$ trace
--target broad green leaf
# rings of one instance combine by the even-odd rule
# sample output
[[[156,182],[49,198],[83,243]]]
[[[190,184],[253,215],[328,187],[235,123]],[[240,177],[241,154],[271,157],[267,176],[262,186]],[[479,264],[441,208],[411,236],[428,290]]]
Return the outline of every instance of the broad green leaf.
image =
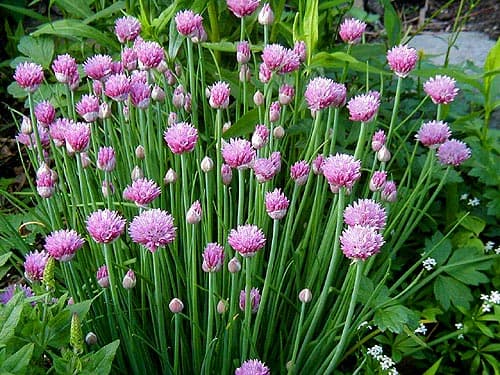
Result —
[[[362,62],[358,60],[354,57],[344,52],[335,52],[331,53],[323,52],[318,52],[313,56],[309,65],[307,69],[326,68],[342,68],[346,62],[349,63],[349,68],[361,72],[366,72],[367,70],[371,73],[389,75],[391,73],[377,68],[370,65],[367,67],[366,63]]]
[[[56,348],[63,346],[68,344],[69,340],[70,326],[71,318],[71,314],[69,310],[65,309],[49,320],[46,329],[46,339],[47,345]]]
[[[243,116],[222,135],[224,139],[242,136],[246,135],[250,133],[254,130],[255,126],[258,122],[259,116],[258,109],[254,109],[249,111]]]
[[[303,26],[304,40],[307,46],[307,64],[310,64],[311,62],[312,55],[315,50],[316,45],[318,40],[318,0],[310,0],[306,2],[306,9],[303,21]]]
[[[497,344],[490,344],[486,346],[481,349],[484,352],[500,352],[500,343],[495,343]]]
[[[10,355],[3,363],[0,368],[2,375],[4,371],[13,373],[14,374],[23,374],[27,373],[27,368],[31,359],[33,352],[34,347],[34,343],[29,343],[24,346],[16,352]]]
[[[88,362],[84,363],[83,368],[81,373],[82,375],[86,374],[90,375],[91,374],[109,374],[111,370],[112,363],[121,340],[116,340],[105,346],[95,353],[90,354],[90,358]]]
[[[382,331],[388,330],[394,333],[398,334],[402,332],[405,325],[415,325],[418,321],[418,315],[414,312],[406,307],[401,305],[396,305],[381,309],[376,312],[374,316],[374,324]]]
[[[41,65],[45,68],[49,68],[53,58],[54,52],[54,43],[52,39],[44,37],[40,37],[36,38],[31,36],[23,36],[20,40],[18,46],[18,50],[26,56],[30,57],[33,61]]]
[[[158,17],[153,20],[151,24],[151,27],[155,29],[155,31],[157,34],[161,33],[172,19],[176,11],[176,4],[174,1],[170,6],[163,10]]]
[[[92,16],[93,13],[88,5],[87,1],[83,0],[53,0],[54,3],[57,4],[60,9],[64,12],[66,12],[69,16],[83,19]]]
[[[425,375],[433,375],[437,374],[437,370],[438,371],[443,358],[442,356],[438,361],[437,361],[427,370],[422,374]]]
[[[443,265],[448,258],[452,250],[451,240],[447,239],[442,240],[444,236],[441,232],[437,231],[430,239],[426,238],[425,241],[425,246],[424,250],[425,254],[435,259],[438,265]]]
[[[476,216],[469,215],[469,216],[462,220],[461,224],[460,225],[467,229],[471,231],[476,235],[479,235],[484,229],[486,225],[486,222],[482,219]]]
[[[494,338],[495,337],[495,333],[491,330],[492,329],[485,324],[481,322],[476,322],[475,325],[481,332],[484,335],[490,338]]]
[[[4,266],[7,262],[11,256],[13,254],[10,252],[7,253],[2,255],[0,255],[0,266]]]
[[[473,301],[473,297],[468,287],[451,277],[447,276],[439,275],[434,282],[434,294],[437,300],[445,310],[448,310],[452,304],[458,307],[470,308],[470,302]]]
[[[0,346],[6,344],[10,338],[14,335],[15,330],[20,320],[24,304],[23,301],[25,297],[24,293],[18,291],[6,305],[0,306]]]
[[[500,375],[500,369],[499,362],[498,358],[492,355],[483,353],[483,358],[491,365],[494,370],[494,374],[496,375]]]
[[[390,0],[381,0],[381,2],[384,7],[384,25],[388,38],[389,46],[394,46],[400,43],[401,33],[402,28],[400,19],[396,11],[392,5]]]
[[[111,5],[103,9],[98,12],[91,15],[83,20],[83,23],[88,24],[94,22],[94,21],[99,19],[108,17],[120,11],[125,8],[125,2],[123,1],[118,1],[116,2],[115,2]]]
[[[496,43],[489,52],[485,61],[484,68],[485,73],[492,71],[496,71],[496,70],[500,69],[500,39],[498,39]],[[491,93],[492,83],[495,78],[495,75],[485,75],[484,82],[484,90],[486,97],[486,101],[490,102],[495,99],[495,93]],[[498,73],[495,74],[498,75]]]

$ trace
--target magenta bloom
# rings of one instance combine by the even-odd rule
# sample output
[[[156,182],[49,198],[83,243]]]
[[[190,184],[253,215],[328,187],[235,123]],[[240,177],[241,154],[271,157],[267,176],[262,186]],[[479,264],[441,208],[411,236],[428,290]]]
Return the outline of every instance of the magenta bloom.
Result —
[[[409,47],[405,45],[400,45],[394,47],[387,52],[387,60],[389,65],[391,69],[394,73],[400,77],[405,78],[415,67],[418,59],[417,52],[414,48]]]
[[[310,171],[310,167],[308,163],[304,160],[300,160],[293,164],[290,169],[290,175],[297,185],[304,185],[307,181]]]
[[[158,209],[153,209],[142,212],[139,216],[134,217],[134,218],[130,224],[129,230],[129,234],[133,241],[142,245],[153,253],[157,251],[159,247],[162,247],[167,245],[174,241],[176,234],[176,228],[174,225],[174,219],[168,212]]]
[[[352,226],[358,225],[371,227],[377,230],[380,230],[384,228],[386,223],[386,211],[380,204],[371,199],[360,199],[345,208],[344,213],[344,221],[347,225]]]
[[[57,260],[65,262],[71,260],[74,256],[77,250],[81,248],[85,241],[75,230],[58,230],[53,232],[45,238],[45,243],[44,248],[48,253],[52,257]]]
[[[453,139],[452,140],[448,140],[439,146],[437,153],[437,156],[441,164],[445,165],[449,165],[458,166],[468,159],[469,159],[471,155],[471,151],[464,142]]]
[[[129,71],[133,71],[137,66],[137,55],[136,51],[132,48],[128,47],[126,47],[122,49],[121,55],[121,59],[124,69]]]
[[[314,174],[317,175],[321,175],[323,174],[322,167],[323,169],[324,157],[322,154],[320,154],[313,160],[312,165],[312,169]]]
[[[459,89],[455,87],[455,80],[447,76],[436,75],[435,77],[431,77],[429,80],[424,83],[423,87],[425,92],[431,97],[432,101],[436,104],[447,104],[452,102],[458,93]]]
[[[64,54],[62,55],[58,55],[56,59],[52,62],[52,67],[57,81],[61,83],[71,83],[73,77],[78,74],[78,70],[76,60],[68,54]]]
[[[380,96],[378,92],[369,92],[369,93],[356,96],[349,101],[347,105],[350,115],[350,120],[354,121],[369,122],[373,120],[377,112],[380,105]]]
[[[373,151],[377,152],[385,145],[386,141],[386,136],[384,131],[383,130],[379,130],[374,133],[372,140],[371,146]]]
[[[87,58],[83,65],[84,71],[87,76],[94,80],[103,80],[108,77],[111,73],[112,59],[109,55],[102,55],[98,54],[91,57]]]
[[[367,24],[359,20],[351,18],[352,19],[345,19],[343,23],[340,25],[340,29],[339,34],[341,38],[345,43],[354,44],[358,43],[361,39],[362,36],[365,31]]]
[[[300,65],[300,58],[294,50],[289,49],[285,49],[285,52],[283,56],[282,61],[281,67],[279,71],[280,74],[285,74],[290,73],[299,69]]]
[[[279,151],[274,151],[276,152],[272,152],[269,158],[273,163],[273,164],[277,174],[278,173],[281,171],[281,155]]]
[[[267,192],[265,196],[265,200],[266,210],[269,216],[274,220],[280,220],[286,215],[289,204],[289,201],[286,196],[282,193],[280,189],[276,188],[273,192]]]
[[[250,142],[244,139],[230,139],[229,142],[225,142],[222,147],[222,155],[224,160],[226,164],[233,168],[242,169],[248,168],[250,164],[254,160],[256,152],[252,147]]]
[[[240,367],[235,370],[235,375],[270,375],[271,373],[268,367],[262,362],[256,359],[251,359],[242,363]]]
[[[56,112],[54,107],[50,102],[46,101],[42,101],[35,106],[35,110],[34,110],[37,121],[40,125],[44,126],[48,126],[54,121]]]
[[[374,192],[379,191],[383,189],[386,183],[387,179],[387,172],[385,171],[375,171],[372,176],[370,180],[369,187],[370,190]]]
[[[126,187],[123,193],[123,197],[124,199],[132,201],[141,206],[149,204],[161,194],[161,190],[158,186],[153,180],[149,180],[145,178],[139,178],[132,182],[132,184]]]
[[[67,128],[69,128],[73,121],[66,118],[57,118],[49,127],[49,133],[54,143],[58,147],[62,147],[65,143],[65,133]]]
[[[37,146],[35,135],[34,133],[26,134],[20,132],[16,137],[17,142],[26,146],[31,149],[36,148]],[[37,126],[39,136],[42,148],[47,148],[50,144],[50,140],[49,133],[46,128],[41,126]]]
[[[255,12],[255,11],[259,6],[261,0],[226,0],[228,8],[236,17],[241,18],[250,15]]]
[[[270,134],[269,130],[266,126],[262,124],[258,124],[255,128],[254,132],[252,136],[252,145],[256,150],[260,149],[266,145],[269,139],[269,134]]]
[[[145,109],[149,106],[151,97],[151,91],[150,86],[145,83],[137,82],[131,84],[130,95],[131,103],[136,107],[140,109]]]
[[[31,282],[41,281],[43,277],[43,273],[47,262],[49,258],[49,254],[44,250],[40,251],[36,250],[29,253],[26,256],[24,264],[24,274],[25,278]]]
[[[188,210],[186,214],[186,219],[187,223],[192,224],[196,224],[200,222],[202,218],[202,209],[201,204],[199,200],[196,200],[191,206]]]
[[[40,86],[43,81],[44,77],[43,68],[39,65],[34,63],[28,62],[23,62],[16,66],[15,72],[13,77],[19,86],[27,91],[27,92],[32,93]]]
[[[238,226],[237,229],[232,229],[228,237],[228,242],[230,246],[244,257],[251,257],[255,255],[257,251],[258,251],[264,247],[266,243],[266,239],[263,232],[255,225],[246,224]]]
[[[123,232],[125,228],[126,220],[116,211],[111,211],[107,209],[96,211],[89,215],[86,221],[87,229],[92,238],[99,243],[109,243],[117,239]]]
[[[65,139],[66,147],[69,153],[80,152],[87,150],[90,141],[91,131],[90,127],[87,123],[79,122],[70,122],[65,130]]]
[[[140,69],[149,69],[158,67],[163,60],[165,56],[165,52],[162,46],[156,42],[152,41],[144,41],[133,48],[136,51]]]
[[[208,243],[204,250],[203,255],[202,253],[203,258],[202,269],[205,272],[216,272],[221,270],[224,260],[224,250],[223,246],[222,246],[217,243]]]
[[[451,135],[450,129],[447,123],[442,121],[431,121],[423,124],[417,133],[415,138],[425,146],[435,150],[437,148],[442,144],[448,140]]]
[[[250,295],[251,313],[256,313],[258,310],[260,303],[261,297],[259,289],[255,288],[251,288]],[[245,311],[246,301],[246,291],[243,289],[240,293],[239,306],[242,311]]]
[[[209,103],[212,108],[220,109],[224,109],[228,107],[229,103],[230,92],[230,88],[228,83],[219,81],[209,87],[210,96],[209,99]]]
[[[345,104],[346,96],[346,87],[342,84],[337,83],[330,79],[322,77],[318,77],[311,80],[308,84],[304,95],[308,104],[308,108],[313,112],[324,109],[331,106],[339,107]]]
[[[277,71],[281,69],[283,64],[283,60],[286,53],[286,49],[282,45],[278,44],[272,44],[265,46],[261,56],[264,63],[267,68],[272,71]]]
[[[290,103],[294,97],[295,93],[294,87],[290,85],[286,84],[283,84],[279,89],[279,103],[282,105],[286,105],[290,104]]]
[[[259,183],[263,183],[264,182],[269,181],[275,176],[277,172],[274,164],[272,160],[267,158],[258,158],[254,160],[252,167],[256,178]]]
[[[115,33],[120,43],[124,43],[130,41],[134,41],[141,32],[141,25],[138,19],[134,17],[130,16],[127,16],[119,18],[115,21]]]
[[[293,51],[296,53],[299,58],[299,60],[300,62],[304,62],[306,58],[306,45],[304,41],[297,41],[294,45]]]
[[[337,192],[339,188],[344,187],[348,190],[350,190],[354,184],[361,176],[361,162],[350,155],[337,153],[335,156],[331,155],[324,160],[323,167],[323,174],[327,180],[333,192]]]
[[[384,186],[381,193],[381,199],[388,202],[395,202],[397,198],[397,189],[396,185],[394,181],[387,181]]]
[[[367,226],[356,225],[354,226],[350,226],[342,232],[340,239],[341,244],[341,248],[345,256],[351,259],[358,260],[365,260],[371,256],[379,252],[385,241],[382,236],[377,232],[375,228]]]
[[[96,278],[99,285],[103,288],[108,288],[110,285],[109,275],[107,265],[103,265],[98,268],[98,269],[96,273]]]
[[[251,57],[250,45],[249,45],[248,41],[242,41],[237,44],[237,62],[241,64],[245,64],[248,63]]]
[[[113,74],[106,80],[105,85],[105,95],[112,99],[116,101],[125,101],[128,97],[130,92],[131,84],[129,78],[124,74]]]
[[[115,167],[116,163],[115,152],[113,148],[114,147],[100,147],[99,152],[98,150],[97,164],[97,168],[104,171],[109,172],[111,172]]]
[[[36,173],[36,188],[39,195],[43,198],[50,198],[53,194],[55,190],[56,185],[58,178],[57,173],[49,168],[45,163],[42,163]]]
[[[92,122],[98,119],[99,111],[99,100],[96,96],[92,95],[84,94],[81,99],[76,105],[76,112],[87,122]]]
[[[164,133],[164,138],[167,144],[171,151],[175,154],[181,154],[185,152],[189,152],[193,151],[196,145],[198,138],[198,132],[196,128],[190,124],[186,122],[182,122],[171,125]]]
[[[201,15],[197,14],[190,10],[185,10],[177,13],[175,17],[176,28],[179,33],[187,37],[191,37],[195,36],[197,31],[202,27],[202,23],[203,19]]]

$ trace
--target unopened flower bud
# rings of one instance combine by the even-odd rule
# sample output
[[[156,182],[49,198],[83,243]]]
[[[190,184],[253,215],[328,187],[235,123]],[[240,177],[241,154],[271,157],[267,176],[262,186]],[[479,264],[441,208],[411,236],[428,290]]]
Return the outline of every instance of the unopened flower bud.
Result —
[[[310,302],[312,298],[312,294],[310,290],[306,288],[299,292],[299,299],[302,303],[306,303]]]
[[[388,162],[391,158],[391,154],[390,152],[385,145],[381,147],[379,151],[377,151],[377,159],[381,162]]]
[[[67,302],[67,304],[68,306],[76,304],[75,303],[73,297],[70,297]]]
[[[173,72],[169,69],[167,69],[164,73],[165,79],[166,77],[167,83],[168,85],[172,86],[176,83],[176,79]]]
[[[175,171],[171,168],[166,172],[164,179],[165,186],[166,185],[167,185],[175,183],[177,179],[177,175]]]
[[[191,93],[187,93],[185,97],[184,110],[189,113],[191,112],[192,100]]]
[[[196,224],[200,222],[202,218],[202,210],[200,202],[197,199],[192,205],[189,209],[186,214],[186,220],[188,224]]]
[[[108,270],[106,265],[103,265],[97,269],[96,275],[97,283],[103,288],[108,288],[110,285]]]
[[[183,72],[183,68],[181,64],[177,63],[175,65],[175,74],[179,77],[181,76]]]
[[[86,151],[80,153],[80,158],[82,166],[82,168],[86,168],[90,166],[91,162],[91,161]]]
[[[217,311],[219,314],[223,314],[227,311],[228,307],[228,304],[226,300],[220,300],[217,305]]]
[[[177,121],[177,114],[174,112],[170,112],[168,118],[168,125],[170,126],[176,123]]]
[[[49,257],[45,266],[43,273],[42,279],[42,283],[45,287],[47,291],[53,290],[55,287],[54,270],[55,272],[55,260],[53,257]]]
[[[222,129],[223,133],[230,129],[232,125],[231,122],[227,121],[229,122],[227,122],[223,124],[223,128]]]
[[[143,146],[142,145],[138,145],[135,150],[135,154],[136,156],[139,160],[143,160],[145,157],[145,150]]]
[[[214,166],[214,162],[213,161],[210,157],[206,156],[202,159],[201,166],[201,168],[203,172],[207,173],[211,171],[212,170]]]
[[[184,309],[184,305],[182,301],[181,300],[177,298],[173,298],[170,302],[169,304],[169,308],[172,313],[180,313]]]
[[[105,180],[102,183],[101,190],[104,198],[106,198],[109,196],[113,195],[115,191],[114,186],[112,183]]]
[[[239,74],[239,78],[240,82],[249,82],[251,78],[251,72],[247,65],[246,64],[242,64],[240,68]]]
[[[274,138],[279,139],[283,138],[285,134],[285,131],[283,127],[282,126],[278,126],[273,129],[273,134]]]
[[[281,106],[279,102],[277,101],[271,104],[269,111],[269,119],[271,122],[275,122],[279,121],[281,109]]]
[[[108,103],[104,102],[100,104],[99,109],[98,117],[101,119],[105,119],[110,117],[111,115],[111,109]]]
[[[93,332],[88,332],[85,338],[85,341],[87,345],[92,346],[90,345],[95,345],[97,342],[97,335]]]
[[[387,172],[385,171],[378,171],[374,172],[370,180],[369,185],[369,189],[373,192],[375,192],[381,190],[385,186],[387,178]]]
[[[122,281],[122,285],[124,289],[131,289],[135,287],[136,283],[136,278],[135,274],[133,270],[129,269],[125,275]]]
[[[234,257],[229,261],[228,265],[228,269],[230,273],[236,273],[240,272],[241,268],[241,262],[235,257]]]
[[[21,133],[28,135],[30,135],[33,131],[32,123],[30,119],[26,116],[23,116],[21,126]]]
[[[161,60],[159,64],[156,66],[156,70],[161,73],[165,73],[168,68],[168,65],[165,60]]]
[[[151,94],[151,98],[156,101],[161,102],[163,102],[166,96],[164,91],[160,86],[156,85],[155,85],[152,90]]]
[[[230,166],[226,164],[223,164],[221,167],[221,173],[222,181],[224,185],[228,185],[231,184],[232,176],[232,170]]]
[[[263,105],[264,101],[264,97],[262,93],[258,90],[259,91],[256,91],[253,97],[254,104],[257,106],[259,106]]]
[[[123,112],[124,120],[127,122],[129,122],[130,118],[130,113],[129,108],[128,106],[124,106],[123,108]]]
[[[274,21],[274,14],[269,4],[270,3],[265,3],[259,13],[258,18],[258,22],[262,25],[269,25],[273,23]]]
[[[135,166],[132,171],[131,173],[131,177],[132,181],[134,181],[143,178],[144,176],[142,169],[138,166]]]

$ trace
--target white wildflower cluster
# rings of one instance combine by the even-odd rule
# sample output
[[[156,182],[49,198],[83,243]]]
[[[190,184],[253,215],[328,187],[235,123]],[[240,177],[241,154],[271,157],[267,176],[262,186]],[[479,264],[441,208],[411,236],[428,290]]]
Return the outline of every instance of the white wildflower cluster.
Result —
[[[378,361],[380,366],[382,370],[387,370],[389,375],[397,375],[399,374],[397,370],[394,366],[395,366],[395,362],[389,357],[383,354],[383,350],[381,346],[379,345],[374,345],[374,346],[368,349],[367,350],[367,354],[368,354]]]
[[[493,250],[495,243],[492,241],[488,241],[484,246],[484,250],[485,252],[489,252],[489,251]]]
[[[479,205],[481,200],[476,197],[473,198],[469,199],[467,203],[467,205],[472,206],[470,207],[475,207]]]
[[[371,330],[372,330],[372,326],[370,325],[369,325],[368,321],[364,321],[360,323],[357,329],[359,330],[364,327],[366,327],[366,329]]]
[[[482,294],[480,298],[483,302],[482,306],[481,307],[483,313],[487,313],[491,312],[493,305],[500,305],[500,292],[495,290],[490,293],[490,295],[484,294]]]
[[[417,334],[426,335],[427,331],[425,324],[421,323],[420,324],[418,328],[414,330],[414,333]]]
[[[463,323],[456,323],[455,326],[458,331],[459,331],[463,330],[464,326]],[[457,337],[458,339],[462,339],[464,338],[464,334],[462,333],[460,333]]]
[[[460,200],[467,200],[467,199],[469,195],[468,193],[465,193],[460,196]]]
[[[429,257],[424,260],[423,260],[422,264],[425,270],[426,269],[428,271],[434,270],[433,269],[437,264],[436,260],[433,258]]]

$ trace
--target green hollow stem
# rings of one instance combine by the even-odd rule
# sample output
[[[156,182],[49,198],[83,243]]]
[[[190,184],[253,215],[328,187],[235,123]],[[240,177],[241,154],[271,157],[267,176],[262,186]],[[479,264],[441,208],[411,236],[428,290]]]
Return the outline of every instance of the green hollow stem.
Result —
[[[180,374],[179,370],[180,366],[180,321],[181,317],[180,313],[176,313],[175,315],[174,313],[174,326],[175,324],[174,333],[174,339],[175,343],[174,348],[174,374]]]
[[[360,131],[355,151],[354,156],[355,159],[359,160],[362,156],[364,149],[365,140],[366,136],[366,126],[365,122],[361,122],[360,127]]]
[[[246,275],[245,290],[245,306],[244,327],[242,348],[241,357],[242,362],[247,358],[249,347],[251,343],[251,337],[252,337],[250,328],[251,326],[251,315],[252,311],[251,300],[251,271],[250,267],[251,265],[249,257],[245,257],[245,271]]]
[[[397,112],[399,107],[401,91],[402,84],[403,78],[398,76],[396,91],[394,99],[394,104],[392,113],[386,143],[388,149],[390,145],[390,141],[393,133],[393,129],[395,125],[397,118]]]
[[[214,303],[213,292],[214,294],[213,285],[213,273],[209,271],[208,278],[209,285],[208,296],[208,319],[207,326],[206,349],[205,353],[208,353],[213,334],[213,321]],[[210,371],[210,367],[208,364],[208,372]]]
[[[191,112],[193,119],[193,123],[198,127],[198,119],[197,102],[196,83],[194,63],[193,47],[193,43],[190,39],[186,39],[187,47],[188,62],[189,72],[189,80],[190,84],[189,88],[192,96],[192,108]]]
[[[167,357],[168,355],[168,349],[166,340],[165,329],[165,320],[163,307],[164,305],[162,298],[161,276],[159,266],[159,254],[153,254],[153,269],[155,289],[155,301],[157,312],[157,316],[158,332],[160,347],[160,353],[161,361],[164,362],[163,367],[166,368],[165,366],[168,361]]]
[[[238,203],[237,224],[242,226],[243,222],[243,213],[245,196],[244,181],[243,169],[238,169]]]
[[[215,129],[216,137],[216,167],[217,179],[216,183],[217,195],[217,208],[218,216],[221,217],[222,215],[221,211],[223,208],[223,188],[221,168],[222,166],[221,143],[222,117],[222,110],[217,108]],[[221,225],[217,225],[217,237],[220,244],[223,240],[223,229]]]
[[[33,97],[32,93],[28,93],[28,100],[30,111],[30,118],[32,127],[35,137],[36,148],[38,157],[38,162],[41,163],[44,161],[43,153],[43,149],[41,143],[40,136],[38,130],[37,121],[35,115],[34,108]]]
[[[300,315],[294,344],[291,362],[290,360],[291,365],[288,371],[290,375],[294,373],[295,362],[297,355],[299,347],[301,332],[305,314],[305,309],[306,303],[302,303]]]

